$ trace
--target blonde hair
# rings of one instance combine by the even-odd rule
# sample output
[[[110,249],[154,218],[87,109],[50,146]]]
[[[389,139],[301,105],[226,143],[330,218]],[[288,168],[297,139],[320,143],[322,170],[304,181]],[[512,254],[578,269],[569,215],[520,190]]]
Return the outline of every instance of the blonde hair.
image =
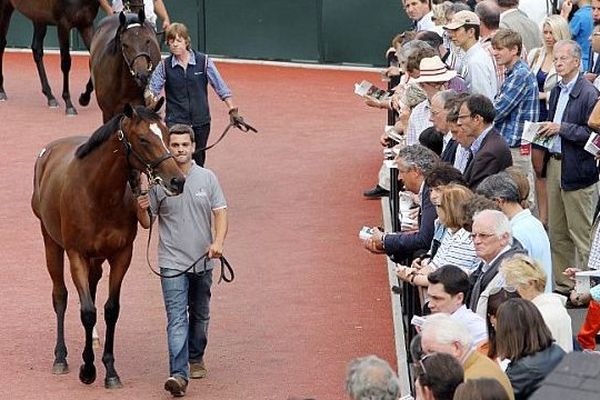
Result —
[[[548,25],[552,31],[553,36],[556,42],[562,40],[567,40],[571,39],[571,33],[568,24],[564,18],[559,15],[551,15],[544,19],[541,27],[543,32],[544,25]]]
[[[541,293],[544,292],[547,280],[547,275],[539,263],[528,256],[518,254],[506,260],[501,264],[500,271],[509,285],[516,287],[522,287],[527,286],[532,280],[536,290]]]
[[[473,196],[473,192],[466,187],[459,184],[451,183],[441,187],[440,203],[440,207],[443,211],[444,215],[442,223],[449,228],[460,229],[464,224],[465,220],[463,208],[463,204],[471,200]]]

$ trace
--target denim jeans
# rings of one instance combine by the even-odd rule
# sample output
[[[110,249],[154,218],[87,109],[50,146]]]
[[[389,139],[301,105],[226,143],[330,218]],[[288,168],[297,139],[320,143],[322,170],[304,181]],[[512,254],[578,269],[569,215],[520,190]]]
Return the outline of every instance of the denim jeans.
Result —
[[[179,376],[189,380],[189,362],[198,362],[202,361],[207,343],[207,338],[209,319],[209,306],[211,294],[212,276],[212,270],[205,273],[195,274],[188,273],[175,278],[162,278],[161,283],[167,316],[167,334],[169,353],[170,376]],[[161,268],[161,273],[165,275],[175,275],[177,271]]]

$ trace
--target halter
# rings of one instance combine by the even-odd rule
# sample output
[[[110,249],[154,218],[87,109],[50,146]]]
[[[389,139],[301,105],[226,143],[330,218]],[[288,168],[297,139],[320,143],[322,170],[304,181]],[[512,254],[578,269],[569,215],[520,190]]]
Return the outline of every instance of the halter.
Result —
[[[164,154],[149,162],[136,151],[134,150],[126,136],[122,128],[123,116],[119,123],[119,129],[117,135],[118,140],[124,144],[128,164],[131,168],[131,164],[129,160],[130,155],[133,155],[145,168],[144,172],[148,175],[150,182],[157,182],[161,180],[160,177],[155,175],[155,170],[161,163],[170,158],[174,158],[174,156],[168,151]]]
[[[122,41],[123,40],[119,39],[121,46],[121,51],[124,60],[128,68],[131,75],[135,77],[135,72],[133,69],[133,64],[137,58],[141,57],[145,57],[148,63],[148,67],[147,71],[150,72],[153,70],[153,66],[151,57],[149,53],[145,52],[141,52],[136,55],[132,60],[128,60],[126,56],[123,51],[122,45]],[[138,23],[139,22],[135,22],[127,25],[119,34],[120,35],[127,30],[131,28],[138,27],[142,28],[142,24]]]

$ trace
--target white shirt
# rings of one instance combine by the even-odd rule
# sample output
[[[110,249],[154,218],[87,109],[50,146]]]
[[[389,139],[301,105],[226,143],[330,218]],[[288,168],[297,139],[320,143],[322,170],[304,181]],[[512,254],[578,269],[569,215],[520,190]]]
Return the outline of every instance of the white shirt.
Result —
[[[414,107],[409,117],[406,135],[407,141],[406,140],[407,145],[418,144],[418,140],[421,133],[426,129],[434,125],[433,124],[430,119],[431,114],[429,101],[425,100]]]
[[[432,19],[433,15],[433,14],[432,10],[430,12],[426,14],[419,20],[418,20],[416,24],[417,32],[422,31],[436,31],[436,26]]]
[[[156,23],[157,17],[154,10],[154,0],[144,0],[144,11],[146,19],[156,28]],[[112,0],[112,8],[114,12],[118,13],[123,10],[123,4],[122,0]]]
[[[473,343],[477,345],[488,340],[487,327],[485,319],[480,316],[469,309],[464,304],[457,310],[451,314],[451,318],[462,322],[471,334],[473,338]]]
[[[477,42],[465,52],[465,58],[462,66],[461,75],[465,80],[471,94],[480,94],[484,95],[493,101],[497,92],[497,78],[493,60],[488,52],[482,47],[481,43]]]
[[[532,302],[538,309],[557,344],[567,353],[573,351],[573,342],[571,318],[565,308],[566,298],[558,294],[552,293],[544,293],[534,298]]]
[[[526,14],[533,21],[541,27],[544,20],[547,16],[552,15],[552,7],[550,0],[520,0],[518,8]]]

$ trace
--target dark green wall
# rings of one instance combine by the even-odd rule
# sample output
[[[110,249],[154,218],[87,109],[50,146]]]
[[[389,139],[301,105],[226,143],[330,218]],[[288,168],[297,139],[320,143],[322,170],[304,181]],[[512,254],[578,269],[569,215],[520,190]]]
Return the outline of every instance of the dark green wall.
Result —
[[[382,65],[384,61],[383,55],[393,35],[405,29],[409,25],[399,0],[180,0],[164,0],[172,20],[185,23],[190,30],[194,47],[214,55],[253,59],[297,61],[338,64],[342,63]],[[30,47],[33,26],[16,11],[8,35],[9,47]],[[56,29],[50,28],[45,43],[47,48],[57,48]],[[71,35],[74,49],[83,49],[82,43],[74,31]]]

